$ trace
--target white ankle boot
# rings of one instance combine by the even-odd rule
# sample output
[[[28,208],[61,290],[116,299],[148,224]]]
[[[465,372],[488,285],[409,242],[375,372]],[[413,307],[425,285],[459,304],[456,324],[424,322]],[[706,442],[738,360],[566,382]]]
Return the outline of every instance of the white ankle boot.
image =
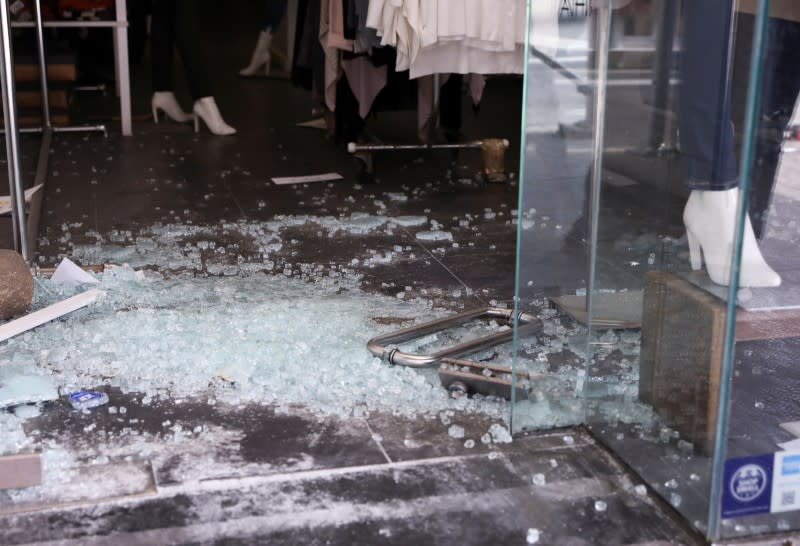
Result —
[[[738,187],[730,190],[720,191],[692,191],[685,208],[683,218],[687,231],[692,269],[697,270],[701,269],[704,260],[709,277],[714,283],[725,286],[729,284],[739,192]],[[748,215],[746,221],[742,253],[740,280],[740,287],[776,287],[781,285],[781,278],[766,262],[761,253]]]
[[[249,65],[238,73],[242,76],[249,77],[257,75],[259,70],[263,65],[264,69],[263,75],[268,76],[270,72],[271,58],[270,48],[272,41],[272,35],[271,31],[261,31],[258,38],[257,43],[252,55]]]
[[[158,114],[159,110],[164,112],[166,116],[178,123],[183,123],[191,121],[193,116],[183,111],[178,102],[173,92],[169,91],[155,92],[152,97],[151,102],[151,108],[155,124],[159,122]]]
[[[201,118],[212,134],[223,136],[236,134],[236,130],[224,121],[213,97],[203,97],[194,103],[193,111],[195,116],[195,132],[199,132],[200,122]]]

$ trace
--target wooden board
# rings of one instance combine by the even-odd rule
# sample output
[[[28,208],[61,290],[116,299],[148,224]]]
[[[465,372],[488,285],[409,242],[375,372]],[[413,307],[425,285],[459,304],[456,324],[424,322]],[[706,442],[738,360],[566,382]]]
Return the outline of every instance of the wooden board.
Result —
[[[640,363],[640,398],[644,403],[651,404],[668,425],[680,432],[681,437],[698,445],[703,452],[709,453],[713,442],[718,391],[724,336],[725,308],[721,301],[669,272],[653,272],[646,275]]]
[[[4,456],[0,456],[0,490],[5,489],[11,489],[29,487],[42,484],[42,463],[40,454],[30,453],[32,454],[21,454]]]
[[[77,80],[77,70],[75,64],[48,64],[47,71],[47,75],[48,81],[70,82]],[[14,71],[15,77],[15,81],[19,82],[24,81],[33,81],[38,82],[40,78],[39,68],[38,64],[15,64]]]
[[[642,313],[642,301],[643,295],[642,291],[632,291],[628,292],[608,293],[598,293],[593,296],[592,303],[593,308],[592,329],[637,329],[641,327]],[[588,318],[586,307],[586,296],[565,295],[551,298],[551,302],[560,310],[569,315],[582,324],[587,324]]]
[[[711,454],[717,419],[718,394],[725,338],[725,320],[727,308],[723,301],[674,274],[666,272],[653,272],[646,275],[640,363],[640,378],[639,397],[642,402],[651,405],[669,426],[679,431],[683,439],[693,442],[705,454]],[[800,311],[746,312],[741,310],[737,312],[735,342],[800,337]]]
[[[42,94],[37,82],[20,82],[17,86],[17,106],[21,109],[41,109],[42,105]],[[69,105],[69,96],[67,88],[63,84],[51,83],[48,93],[48,99],[51,108],[66,110]]]
[[[800,3],[796,0],[771,0],[770,5],[770,16],[778,18],[796,21],[800,21]],[[737,5],[737,10],[746,13],[755,14],[760,0],[738,0]]]
[[[800,310],[793,309],[782,311],[778,310],[758,312],[747,312],[741,311],[737,314],[736,341],[750,341],[771,339],[775,338],[800,337]]]
[[[41,127],[43,123],[41,115],[41,107],[33,109],[20,109],[18,113],[18,123],[19,127]],[[66,112],[57,108],[51,108],[51,121],[54,126],[65,126],[69,124],[69,117]],[[3,121],[0,119],[0,128],[3,128]]]
[[[0,341],[4,341],[19,334],[37,327],[41,325],[94,303],[104,293],[96,289],[92,289],[54,304],[14,320],[12,320],[0,325]]]

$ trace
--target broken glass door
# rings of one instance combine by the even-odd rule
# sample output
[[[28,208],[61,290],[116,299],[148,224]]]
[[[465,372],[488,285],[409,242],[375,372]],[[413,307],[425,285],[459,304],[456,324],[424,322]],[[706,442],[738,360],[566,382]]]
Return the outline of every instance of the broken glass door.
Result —
[[[793,424],[800,416],[792,401],[773,402],[773,414],[764,415],[778,385],[760,376],[788,367],[793,291],[784,285],[793,280],[796,230],[780,207],[790,207],[794,194],[769,167],[789,158],[784,138],[797,95],[786,48],[800,17],[788,6],[726,0],[691,3],[663,0],[579,2],[530,1],[521,186],[518,211],[517,308],[540,317],[544,324],[540,336],[516,335],[514,369],[519,386],[512,413],[513,430],[520,431],[583,424],[648,484],[631,489],[631,495],[657,495],[669,503],[699,531],[712,538],[795,528],[793,486],[783,484],[784,506],[770,505],[766,484],[775,484],[772,467],[792,468],[790,455],[772,455],[782,442],[791,447]],[[741,197],[752,196],[748,221]],[[779,275],[785,278],[781,293],[776,286]],[[756,433],[767,424],[774,433]]]

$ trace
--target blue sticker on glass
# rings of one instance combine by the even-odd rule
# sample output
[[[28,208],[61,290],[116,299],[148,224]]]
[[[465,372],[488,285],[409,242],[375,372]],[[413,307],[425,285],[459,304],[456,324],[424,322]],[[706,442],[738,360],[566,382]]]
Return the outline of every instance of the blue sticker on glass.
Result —
[[[800,475],[800,455],[794,454],[786,454],[786,456],[782,457],[782,462],[780,474],[781,477],[785,477],[789,476]]]
[[[773,454],[726,460],[724,476],[722,504],[722,518],[730,518],[770,512],[772,499],[772,479],[774,458]]]

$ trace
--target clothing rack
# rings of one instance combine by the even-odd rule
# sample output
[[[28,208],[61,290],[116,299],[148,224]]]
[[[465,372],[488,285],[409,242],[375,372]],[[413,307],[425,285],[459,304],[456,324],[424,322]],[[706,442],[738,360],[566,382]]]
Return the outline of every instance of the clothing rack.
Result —
[[[290,25],[294,23],[296,40],[293,73],[293,82],[319,94],[334,117],[336,140],[346,144],[348,151],[364,163],[364,173],[373,175],[372,153],[382,151],[415,150],[419,151],[479,149],[484,153],[484,172],[491,181],[504,181],[503,157],[510,143],[503,139],[459,143],[435,144],[434,132],[440,127],[456,135],[461,129],[461,72],[471,72],[464,67],[480,69],[497,69],[497,73],[519,73],[522,67],[521,23],[496,21],[499,30],[510,30],[515,49],[498,49],[497,56],[478,55],[466,65],[462,62],[447,63],[448,50],[425,50],[432,54],[415,70],[410,50],[399,36],[406,34],[393,29],[383,30],[378,27],[390,19],[387,14],[372,10],[398,9],[396,3],[377,5],[370,0],[367,13],[354,2],[341,2],[337,0],[297,0],[301,9],[289,5]],[[368,115],[385,109],[394,110],[411,98],[403,86],[407,81],[416,84],[417,122],[417,136],[425,143],[418,145],[381,143],[371,144],[357,142]],[[442,76],[450,66],[456,67],[454,77],[445,83]],[[483,92],[474,80],[469,83],[474,98]],[[507,48],[508,38],[498,39],[498,47]],[[515,7],[525,6],[524,0],[515,0]],[[364,61],[365,54],[370,56],[369,62]]]
[[[428,128],[428,138],[426,144],[413,145],[405,144],[361,144],[354,142],[349,142],[347,146],[348,152],[353,155],[362,155],[376,152],[413,151],[471,150],[482,150],[484,154],[484,174],[491,182],[504,182],[506,178],[504,165],[505,153],[511,143],[506,139],[487,139],[462,143],[438,144],[433,144],[433,138],[434,132],[438,125],[441,97],[441,74],[435,74],[433,88],[433,108]],[[369,174],[373,174],[373,162],[370,155],[365,162]]]
[[[2,98],[9,185],[9,191],[11,199],[13,242],[14,247],[30,265],[35,250],[43,196],[43,187],[47,177],[49,154],[53,135],[57,133],[100,132],[105,136],[107,132],[105,124],[58,127],[52,125],[49,102],[46,55],[44,44],[44,27],[66,27],[73,28],[94,27],[113,28],[114,46],[116,57],[116,79],[122,114],[122,131],[124,135],[131,135],[130,92],[128,58],[126,0],[116,0],[115,5],[116,12],[114,21],[58,21],[43,23],[40,0],[33,1],[34,21],[21,23],[11,21],[8,2],[0,0],[0,86],[2,90]],[[11,36],[12,27],[35,28],[36,40],[42,97],[42,127],[19,129]],[[42,137],[38,156],[36,172],[32,187],[43,186],[31,197],[30,214],[26,215],[25,198],[20,166],[20,133],[41,133]]]

